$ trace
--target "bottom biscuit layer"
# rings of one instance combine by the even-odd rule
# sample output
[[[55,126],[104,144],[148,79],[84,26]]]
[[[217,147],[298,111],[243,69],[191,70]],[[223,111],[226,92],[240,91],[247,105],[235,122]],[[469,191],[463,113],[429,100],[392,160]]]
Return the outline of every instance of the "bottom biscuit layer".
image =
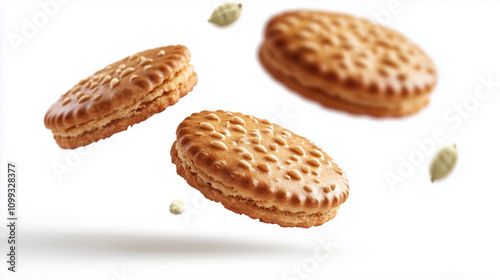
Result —
[[[259,58],[263,66],[271,75],[274,78],[290,89],[308,99],[313,100],[328,108],[340,110],[359,115],[370,115],[376,117],[399,117],[413,114],[419,111],[428,104],[428,99],[419,100],[409,106],[396,108],[388,108],[362,105],[353,103],[327,94],[321,90],[304,86],[297,81],[295,79],[284,74],[277,69],[268,61],[269,57],[265,52],[264,47],[261,47],[259,51]]]
[[[178,174],[184,178],[190,186],[200,191],[206,198],[216,202],[220,202],[224,207],[238,214],[244,214],[254,219],[258,219],[262,222],[266,223],[277,224],[283,227],[299,227],[308,228],[312,226],[318,226],[323,224],[336,216],[339,206],[331,209],[327,212],[317,213],[295,212],[283,211],[273,208],[260,207],[254,201],[241,197],[232,195],[228,195],[212,186],[220,183],[213,179],[206,181],[208,175],[204,174],[205,180],[197,172],[194,166],[190,166],[179,154],[180,151],[177,146],[177,142],[174,142],[171,151],[172,162],[176,165]]]
[[[128,129],[128,127],[143,121],[155,114],[162,112],[169,106],[174,105],[181,98],[191,91],[197,82],[197,76],[194,72],[185,83],[180,84],[178,88],[172,91],[165,92],[160,96],[149,102],[143,104],[143,105],[122,118],[114,120],[99,129],[87,132],[77,136],[64,136],[54,135],[54,138],[60,147],[66,149],[73,149],[90,144],[99,140],[107,138],[114,134]]]

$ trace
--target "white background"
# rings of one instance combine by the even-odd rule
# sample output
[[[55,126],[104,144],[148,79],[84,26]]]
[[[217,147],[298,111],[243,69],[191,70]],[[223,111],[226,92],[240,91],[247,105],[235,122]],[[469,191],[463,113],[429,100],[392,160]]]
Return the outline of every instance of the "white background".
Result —
[[[418,1],[401,2],[400,13],[384,14],[383,23],[401,32],[424,49],[435,60],[439,73],[439,82],[431,97],[430,105],[416,115],[400,119],[376,119],[356,116],[325,109],[294,94],[270,78],[257,61],[257,53],[265,23],[274,14],[290,9],[305,8],[344,12],[374,20],[374,15],[387,8],[388,1],[245,1],[241,18],[232,26],[222,29],[209,24],[207,20],[218,1],[75,1],[59,5],[58,11],[16,50],[9,38],[16,34],[20,36],[25,21],[42,12],[41,1],[1,1],[0,10],[0,104],[1,108],[0,193],[1,279],[116,279],[301,279],[286,272],[294,267],[305,265],[307,279],[500,279],[500,218],[499,149],[500,87],[496,86],[488,98],[474,104],[474,93],[482,77],[500,81],[499,4],[494,2]],[[333,220],[320,227],[308,229],[282,228],[232,213],[218,204],[205,200],[176,173],[169,154],[177,125],[188,115],[205,109],[237,111],[272,120],[310,139],[327,151],[347,173],[351,189],[350,197]],[[140,124],[88,148],[71,151],[59,149],[43,122],[44,114],[51,104],[78,81],[110,63],[142,50],[170,44],[183,44],[189,48],[199,81],[194,90],[172,107]],[[443,129],[447,140],[435,146],[457,143],[459,151],[459,162],[450,177],[433,184],[429,181],[428,168],[436,147],[415,164],[413,172],[399,174],[400,161],[418,153],[416,142],[430,137],[435,129]],[[8,272],[6,262],[6,161],[18,163],[18,273]],[[469,102],[467,116],[446,120],[442,116],[464,101]],[[337,247],[322,260],[314,259],[320,240],[336,243]],[[168,207],[173,199],[182,199],[189,208],[182,216],[170,215]],[[384,176],[389,172],[405,178],[391,188]],[[64,165],[70,170],[58,177],[54,165]]]

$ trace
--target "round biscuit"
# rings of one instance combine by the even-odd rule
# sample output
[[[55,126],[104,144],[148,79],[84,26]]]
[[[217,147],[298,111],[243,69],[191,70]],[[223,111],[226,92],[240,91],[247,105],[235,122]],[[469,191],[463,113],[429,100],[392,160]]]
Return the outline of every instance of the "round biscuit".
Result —
[[[267,223],[273,223],[289,227],[308,227],[320,225],[334,217],[340,205],[347,199],[349,192],[348,181],[345,174],[326,152],[307,139],[271,122],[239,113],[220,111],[205,111],[193,114],[180,123],[177,130],[177,138],[171,149],[172,161],[177,167],[177,171],[190,185],[199,190],[209,199],[220,202],[228,209],[251,217]]]
[[[355,107],[347,110],[378,116],[400,116],[414,113],[428,103],[428,96],[435,86],[437,79],[437,72],[430,57],[416,45],[397,32],[363,19],[341,14],[316,11],[292,11],[275,16],[268,23],[265,30],[265,39],[261,46],[259,57],[266,69],[272,68],[272,76],[280,76],[290,81],[278,80],[294,90],[289,84],[297,84],[306,91],[320,92],[327,98],[331,98],[335,106],[326,106],[339,109]],[[310,98],[323,104],[322,98]],[[416,105],[407,105],[414,101]],[[312,94],[301,94],[308,97]]]
[[[45,126],[53,132],[56,142],[63,148],[71,149],[89,144],[112,135],[148,118],[154,114],[161,112],[167,107],[174,104],[182,97],[192,90],[197,82],[197,76],[190,62],[190,51],[182,45],[163,47],[147,50],[134,54],[107,66],[81,81],[59,98],[49,109],[45,115],[44,120]]]

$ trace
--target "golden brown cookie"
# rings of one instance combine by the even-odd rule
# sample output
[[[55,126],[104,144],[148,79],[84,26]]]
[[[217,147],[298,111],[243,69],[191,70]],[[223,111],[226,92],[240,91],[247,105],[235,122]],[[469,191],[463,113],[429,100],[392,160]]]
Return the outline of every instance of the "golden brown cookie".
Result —
[[[134,54],[119,61],[109,65],[80,82],[60,97],[58,101],[51,106],[44,118],[45,126],[51,130],[57,143],[61,148],[72,149],[89,144],[108,137],[148,118],[174,104],[194,88],[197,82],[197,76],[192,65],[190,65],[190,52],[186,47],[178,45],[156,48]]]
[[[428,104],[429,95],[435,86],[437,79],[436,69],[432,61],[420,48],[398,33],[394,31],[366,20],[346,15],[315,11],[292,11],[273,17],[266,26],[264,40],[259,52],[259,57],[265,69],[276,79],[294,91],[327,107],[342,110],[356,114],[364,114],[380,117],[392,117],[403,116],[415,113]]]
[[[331,157],[309,140],[271,122],[246,115],[222,111],[204,111],[187,117],[177,128],[177,139],[171,149],[172,162],[177,166],[177,173],[181,176],[193,187],[199,190],[206,198],[218,202],[231,211],[249,216],[262,222],[277,224],[284,227],[308,227],[320,225],[335,217],[341,204],[345,202],[350,192],[345,172],[341,170]]]

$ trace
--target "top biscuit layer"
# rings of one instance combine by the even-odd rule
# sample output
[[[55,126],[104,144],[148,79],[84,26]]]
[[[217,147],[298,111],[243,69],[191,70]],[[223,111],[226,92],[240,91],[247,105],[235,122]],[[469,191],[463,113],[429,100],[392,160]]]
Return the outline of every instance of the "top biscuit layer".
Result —
[[[70,90],[61,96],[57,102],[53,104],[47,112],[44,121],[46,127],[54,131],[60,131],[89,121],[94,119],[103,117],[117,110],[136,104],[142,97],[173,77],[190,62],[190,52],[186,47],[178,45],[157,48],[148,50],[129,56],[102,69],[87,78],[82,80]]]
[[[299,212],[308,209],[330,209],[339,205],[346,200],[349,192],[348,183],[344,172],[333,161],[331,157],[309,140],[268,121],[259,119],[249,115],[220,111],[213,112],[205,111],[191,115],[179,125],[177,131],[177,141],[183,155],[194,163],[198,171],[207,174],[216,181],[230,188],[234,195],[256,202],[259,206],[275,207],[281,210]]]
[[[306,77],[301,81],[310,86],[328,89],[334,88],[374,98],[384,98],[388,96],[395,98],[404,98],[408,96],[429,93],[436,83],[436,70],[432,61],[420,48],[395,31],[359,18],[341,14],[311,11],[295,11],[279,15],[270,20],[265,31],[265,46],[272,54],[292,71],[302,71]]]

